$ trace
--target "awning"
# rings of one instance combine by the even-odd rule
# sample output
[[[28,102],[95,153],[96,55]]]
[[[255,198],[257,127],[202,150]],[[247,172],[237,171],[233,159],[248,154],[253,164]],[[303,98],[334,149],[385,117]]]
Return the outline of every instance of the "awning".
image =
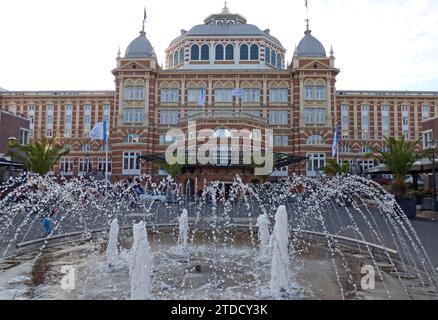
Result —
[[[282,153],[275,152],[273,153],[274,163],[274,171],[278,170],[285,167],[293,165],[298,165],[309,160],[307,159],[309,158],[300,156],[290,155]],[[232,155],[230,153],[227,161],[222,161],[225,159],[222,157],[218,157],[219,162],[221,161],[230,163],[227,165],[220,164],[214,165],[202,165],[198,164],[194,165],[186,165],[185,168],[202,167],[229,168],[242,167],[248,167],[252,165],[242,164],[244,163],[236,164],[231,164]],[[164,152],[163,154],[147,155],[139,156],[138,159],[147,163],[158,161],[166,162],[166,158]],[[188,159],[189,151],[185,149],[186,159]],[[239,159],[243,159],[243,152],[241,152]]]
[[[8,157],[0,157],[0,167],[9,167],[11,164],[10,158]],[[12,165],[14,167],[18,168],[22,168],[23,166],[23,164],[17,162],[13,162]]]
[[[425,158],[420,160],[419,160],[413,164],[412,169],[408,174],[412,175],[415,174],[419,174],[432,173],[433,171],[433,164],[431,159]],[[392,172],[391,171],[387,169],[385,165],[381,165],[369,169],[364,171],[365,174],[392,174]],[[438,159],[435,159],[435,168],[438,173]]]

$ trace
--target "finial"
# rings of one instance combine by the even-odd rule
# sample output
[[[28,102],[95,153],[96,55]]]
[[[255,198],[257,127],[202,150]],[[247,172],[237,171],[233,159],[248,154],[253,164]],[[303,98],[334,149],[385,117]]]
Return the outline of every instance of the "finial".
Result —
[[[222,9],[222,13],[225,14],[229,14],[229,10],[227,6],[227,1],[225,1],[224,4],[224,8]]]
[[[333,56],[334,54],[333,46],[331,44],[330,55]]]
[[[145,25],[147,17],[146,7],[144,7],[144,16],[142,30],[143,34],[145,31]]]
[[[120,58],[121,56],[121,52],[120,45],[118,48],[117,57]]]
[[[309,14],[308,0],[305,0],[306,14],[306,20],[305,18],[306,25],[306,29],[305,34],[307,35],[311,33],[309,26],[310,23]]]

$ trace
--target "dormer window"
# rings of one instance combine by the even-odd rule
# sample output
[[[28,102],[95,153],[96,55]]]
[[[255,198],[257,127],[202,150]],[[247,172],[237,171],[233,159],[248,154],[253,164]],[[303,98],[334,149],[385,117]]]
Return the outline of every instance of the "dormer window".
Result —
[[[227,22],[228,23],[226,24],[230,26],[235,24],[233,20],[231,20]]]

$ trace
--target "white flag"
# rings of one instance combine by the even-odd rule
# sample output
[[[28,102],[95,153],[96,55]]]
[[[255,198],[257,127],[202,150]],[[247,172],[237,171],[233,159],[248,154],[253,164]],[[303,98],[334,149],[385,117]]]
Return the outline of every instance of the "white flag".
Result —
[[[105,141],[105,133],[104,122],[99,122],[101,123],[97,123],[91,131],[90,130],[89,136],[92,141],[99,140]]]
[[[244,95],[244,90],[242,89],[234,89],[232,92],[232,96],[242,98]]]

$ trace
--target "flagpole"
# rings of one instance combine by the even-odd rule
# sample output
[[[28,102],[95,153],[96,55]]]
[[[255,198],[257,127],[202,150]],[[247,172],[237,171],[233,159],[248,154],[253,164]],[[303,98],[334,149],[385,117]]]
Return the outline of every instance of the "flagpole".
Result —
[[[105,146],[106,157],[105,160],[105,173],[106,187],[107,192],[108,190],[108,182],[109,184],[108,177],[108,152],[109,154],[108,142],[107,125],[107,121],[104,121],[104,127],[105,133],[104,131],[105,142],[104,140]]]

